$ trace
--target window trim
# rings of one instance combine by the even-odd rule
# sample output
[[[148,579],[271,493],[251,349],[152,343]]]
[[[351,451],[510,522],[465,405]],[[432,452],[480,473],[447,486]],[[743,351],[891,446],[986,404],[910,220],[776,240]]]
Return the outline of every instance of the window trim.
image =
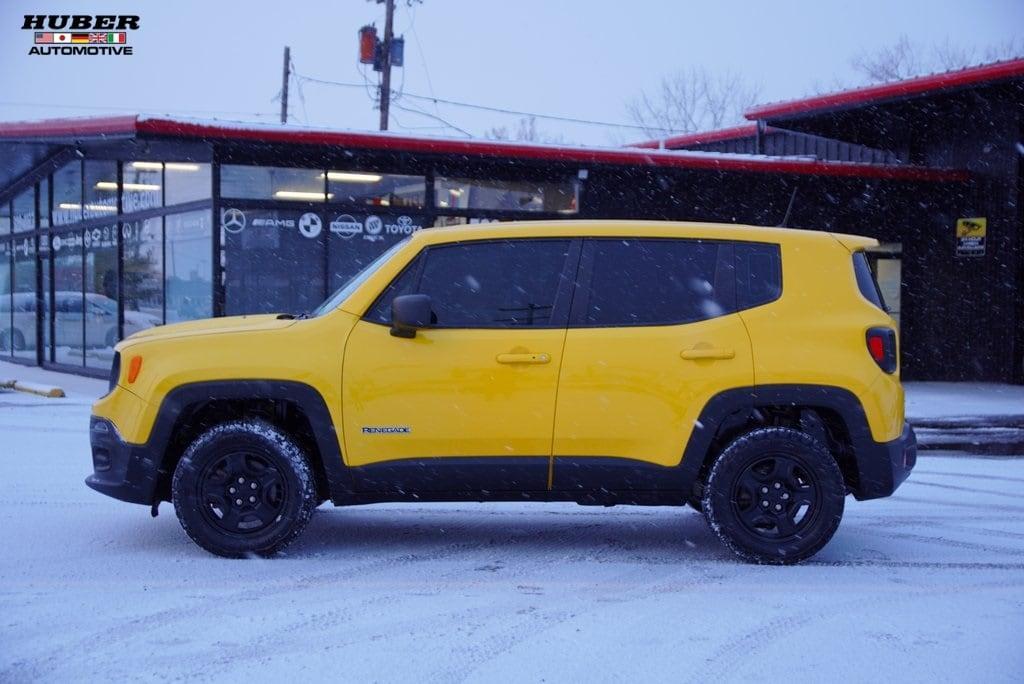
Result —
[[[738,312],[736,297],[736,272],[733,245],[734,241],[723,239],[709,239],[697,237],[670,237],[638,235],[624,235],[620,236],[585,237],[575,290],[581,295],[574,295],[572,309],[568,328],[598,329],[656,327],[668,327],[694,324],[727,316]],[[717,244],[719,248],[716,261],[716,281],[720,268],[733,277],[723,276],[723,287],[722,296],[715,299],[726,309],[721,315],[711,317],[688,320],[679,320],[648,322],[625,322],[613,324],[598,324],[588,323],[586,319],[589,302],[588,294],[594,275],[594,244],[599,241],[609,241],[620,242],[624,240],[651,242],[681,242],[711,244]]]
[[[568,251],[559,275],[560,283],[555,295],[550,321],[547,325],[523,326],[501,325],[480,325],[476,326],[454,325],[431,325],[427,330],[498,330],[521,331],[549,329],[566,329],[569,320],[575,286],[575,279],[578,272],[583,239],[570,236],[547,236],[543,237],[523,237],[470,239],[427,245],[411,258],[398,274],[381,290],[361,316],[361,320],[372,324],[390,327],[390,321],[385,323],[369,317],[370,312],[376,309],[393,284],[403,277],[411,269],[417,269],[416,280],[416,290],[418,291],[429,252],[444,248],[472,244],[504,243],[515,242],[568,242]]]

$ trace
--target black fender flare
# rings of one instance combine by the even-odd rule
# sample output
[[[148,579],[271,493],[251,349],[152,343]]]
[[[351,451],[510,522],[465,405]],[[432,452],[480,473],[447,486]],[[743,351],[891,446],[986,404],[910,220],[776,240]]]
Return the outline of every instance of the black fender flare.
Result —
[[[175,427],[181,415],[195,405],[220,400],[266,400],[287,402],[293,404],[304,413],[310,424],[320,455],[332,501],[338,503],[353,491],[352,475],[343,461],[339,438],[326,403],[319,391],[307,384],[295,381],[256,379],[241,379],[197,382],[181,385],[170,391],[161,402],[151,433],[145,448],[160,465],[160,470],[166,472],[170,464],[166,462]]]

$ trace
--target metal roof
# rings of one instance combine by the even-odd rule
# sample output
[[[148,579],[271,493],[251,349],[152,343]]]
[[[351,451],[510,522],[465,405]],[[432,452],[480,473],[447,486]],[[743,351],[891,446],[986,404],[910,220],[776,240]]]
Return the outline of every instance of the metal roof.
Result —
[[[1009,79],[1024,78],[1024,58],[1021,58],[897,81],[873,85],[805,98],[756,106],[746,112],[745,117],[750,120],[773,120],[833,110],[851,108],[921,96],[974,86],[978,86]]]
[[[331,129],[142,116],[113,116],[0,123],[0,144],[46,143],[54,146],[128,138],[164,139],[172,138],[193,140],[308,145],[487,158],[497,157],[587,165],[594,164],[680,168],[702,170],[934,181],[964,181],[968,172],[958,169],[781,158],[757,155],[691,151],[590,147],[434,137],[416,137],[388,132],[362,132]]]

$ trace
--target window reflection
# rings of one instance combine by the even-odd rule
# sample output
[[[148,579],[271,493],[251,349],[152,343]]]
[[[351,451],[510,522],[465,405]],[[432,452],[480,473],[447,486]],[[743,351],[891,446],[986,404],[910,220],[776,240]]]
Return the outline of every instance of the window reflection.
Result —
[[[12,203],[12,219],[13,231],[14,233],[31,231],[35,229],[35,186],[32,186],[15,197]]]
[[[117,214],[117,163],[113,161],[84,161],[84,185],[85,201],[83,207],[83,219],[102,218],[110,218]]]
[[[117,263],[117,227],[115,223],[106,233],[100,227],[84,231],[83,238],[85,250],[85,363],[88,367],[109,368],[113,357],[113,347],[119,341],[117,308],[118,288]]]
[[[331,202],[352,203],[379,206],[404,207],[421,207],[425,205],[426,189],[426,182],[423,176],[331,170],[326,172],[328,183],[328,197]]]
[[[54,359],[57,363],[81,366],[84,364],[83,279],[82,233],[55,234],[52,239],[52,249],[54,261]]]
[[[166,308],[166,319],[168,323],[212,317],[212,224],[209,210],[168,215],[165,220],[166,242],[165,260]]]
[[[10,288],[11,276],[11,266],[10,243],[5,240],[0,240],[0,357],[11,355],[13,344],[13,334],[12,301]]]
[[[0,236],[10,234],[11,230],[11,208],[9,202],[0,203]]]
[[[67,164],[53,174],[53,204],[52,219],[54,225],[64,225],[80,221],[82,217],[82,189],[81,162],[75,161]]]
[[[163,323],[163,219],[158,217],[141,221],[123,223],[124,253],[124,267],[123,287],[125,336]]]
[[[163,190],[163,163],[157,162],[134,161],[136,162],[124,162],[122,172],[123,180],[122,203],[122,212],[128,213],[150,209],[161,206]]]
[[[12,301],[14,334],[13,332],[12,348],[15,357],[31,360],[35,360],[37,343],[36,304],[36,278],[35,239],[24,237],[13,242],[14,265],[13,270],[13,297]]]
[[[209,199],[212,195],[212,180],[211,165],[207,163],[179,162],[165,162],[164,167],[165,193],[165,204],[169,206],[198,200]]]
[[[438,177],[435,182],[436,203],[438,208],[478,209],[515,211],[528,211],[573,214],[577,213],[579,184],[577,180],[551,181],[496,180]]]
[[[325,186],[324,171],[316,169],[310,169],[233,165],[222,165],[221,170],[221,196],[230,198],[271,199],[291,201],[321,202],[325,201]]]

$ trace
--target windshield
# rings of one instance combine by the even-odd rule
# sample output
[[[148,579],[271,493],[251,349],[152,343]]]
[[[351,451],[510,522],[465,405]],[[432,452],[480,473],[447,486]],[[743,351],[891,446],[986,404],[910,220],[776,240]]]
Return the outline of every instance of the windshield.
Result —
[[[331,295],[318,307],[312,313],[312,317],[316,317],[335,309],[386,262],[390,259],[390,257],[407,243],[410,238],[407,237],[394,245],[361,270]]]

